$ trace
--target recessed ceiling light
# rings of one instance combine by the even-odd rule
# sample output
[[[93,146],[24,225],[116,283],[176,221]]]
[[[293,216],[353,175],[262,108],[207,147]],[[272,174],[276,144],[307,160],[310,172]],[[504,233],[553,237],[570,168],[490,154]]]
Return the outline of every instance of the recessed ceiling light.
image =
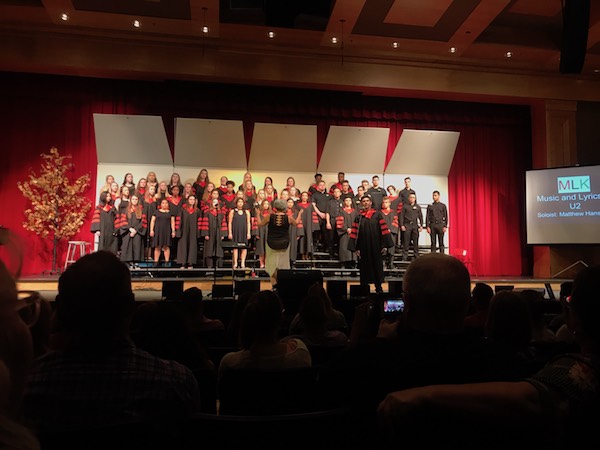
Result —
[[[335,44],[338,42],[337,37],[332,37],[331,40],[332,43]]]
[[[511,51],[507,51],[504,56],[507,58],[511,58],[513,55],[513,53]]]
[[[450,47],[449,52],[453,54],[456,53],[457,50],[456,47]]]
[[[271,31],[268,32],[268,37],[272,39],[275,37],[275,32]]]
[[[61,13],[61,20],[66,21],[68,21],[69,17],[67,13],[63,13],[62,15]]]
[[[136,28],[140,28],[141,26],[141,22],[138,20],[134,20],[133,22],[133,26]]]
[[[207,26],[203,26],[202,28],[202,32],[205,34],[207,34],[209,31],[209,27]]]
[[[393,42],[392,45],[393,48],[398,48],[398,42]]]
[[[600,73],[600,69],[594,69],[593,72],[596,73]]]

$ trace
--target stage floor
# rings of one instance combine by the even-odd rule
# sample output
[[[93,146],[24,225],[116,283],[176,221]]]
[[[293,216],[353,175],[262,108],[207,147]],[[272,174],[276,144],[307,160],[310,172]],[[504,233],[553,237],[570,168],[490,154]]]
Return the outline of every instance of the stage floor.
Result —
[[[157,272],[150,276],[140,273],[132,273],[132,285],[137,301],[151,301],[163,299],[163,288],[165,282],[183,281],[183,290],[193,287],[201,289],[206,299],[211,299],[213,284],[233,286],[239,281],[248,280],[259,280],[261,290],[272,288],[270,279],[262,274],[253,276],[252,272],[248,271],[240,273],[225,269],[218,271],[216,277],[205,269],[202,273],[194,273],[188,270],[169,269],[163,272]],[[488,283],[494,290],[498,286],[512,286],[516,289],[529,289],[544,290],[545,298],[552,299],[549,290],[550,288],[555,298],[559,298],[560,284],[568,279],[520,277],[480,277],[472,276],[471,281],[473,287],[478,282]],[[20,278],[17,284],[19,290],[38,291],[48,300],[53,301],[57,293],[59,274],[50,274],[46,275],[31,275]],[[329,281],[345,281],[348,288],[353,285],[359,285],[359,278],[356,273],[353,277],[342,270],[323,277],[325,287]],[[391,284],[402,282],[402,274],[392,274],[386,277],[383,286],[384,292],[389,292]],[[320,269],[305,269],[307,271]]]

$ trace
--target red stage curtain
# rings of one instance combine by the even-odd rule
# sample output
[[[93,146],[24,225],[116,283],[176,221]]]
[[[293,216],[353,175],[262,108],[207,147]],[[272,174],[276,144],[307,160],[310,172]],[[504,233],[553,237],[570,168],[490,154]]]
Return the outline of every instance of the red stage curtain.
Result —
[[[247,123],[268,122],[318,125],[315,165],[320,158],[329,126],[338,125],[389,127],[388,161],[404,128],[460,131],[461,135],[449,176],[448,201],[452,249],[459,247],[469,249],[478,275],[518,275],[531,273],[530,253],[523,241],[523,211],[524,173],[530,164],[531,155],[529,107],[363,96],[356,93],[178,82],[158,82],[124,81],[0,73],[0,129],[4,147],[0,153],[0,162],[5,174],[0,179],[0,189],[6,203],[0,210],[0,223],[20,236],[24,242],[26,257],[24,274],[37,274],[51,269],[52,245],[22,228],[23,210],[29,206],[15,184],[26,179],[30,169],[39,170],[39,155],[56,145],[62,154],[71,154],[75,165],[73,178],[90,172],[94,187],[97,162],[92,113],[162,115],[169,142],[173,151],[175,117],[233,119]],[[76,239],[93,241],[87,222]],[[58,267],[64,264],[66,242],[59,249]],[[95,206],[94,192],[91,188],[88,196]],[[422,194],[419,199],[422,204],[430,199]],[[248,129],[244,136],[251,137]]]

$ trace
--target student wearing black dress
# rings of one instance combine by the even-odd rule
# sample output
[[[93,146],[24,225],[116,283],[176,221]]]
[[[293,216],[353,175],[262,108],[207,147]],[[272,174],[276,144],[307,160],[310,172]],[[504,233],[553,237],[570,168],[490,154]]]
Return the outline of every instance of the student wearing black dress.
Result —
[[[246,247],[239,249],[234,247],[232,250],[232,268],[238,268],[238,253],[240,258],[240,268],[244,269],[247,253],[247,248],[246,248],[251,237],[251,216],[249,210],[244,207],[245,202],[243,198],[237,198],[235,208],[230,210],[228,214],[228,237],[232,243],[238,244],[242,244]]]

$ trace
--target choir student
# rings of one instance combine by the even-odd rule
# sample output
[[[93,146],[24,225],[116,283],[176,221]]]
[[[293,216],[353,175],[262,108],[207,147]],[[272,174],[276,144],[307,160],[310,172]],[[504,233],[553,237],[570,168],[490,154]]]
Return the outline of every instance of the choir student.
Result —
[[[245,269],[245,265],[247,253],[247,246],[251,236],[251,216],[249,210],[244,207],[244,199],[238,198],[236,202],[235,208],[230,210],[228,214],[228,237],[231,242],[235,244],[242,244],[245,246],[240,249],[233,247],[232,252],[232,268],[238,268],[238,254],[239,256],[239,268]]]

